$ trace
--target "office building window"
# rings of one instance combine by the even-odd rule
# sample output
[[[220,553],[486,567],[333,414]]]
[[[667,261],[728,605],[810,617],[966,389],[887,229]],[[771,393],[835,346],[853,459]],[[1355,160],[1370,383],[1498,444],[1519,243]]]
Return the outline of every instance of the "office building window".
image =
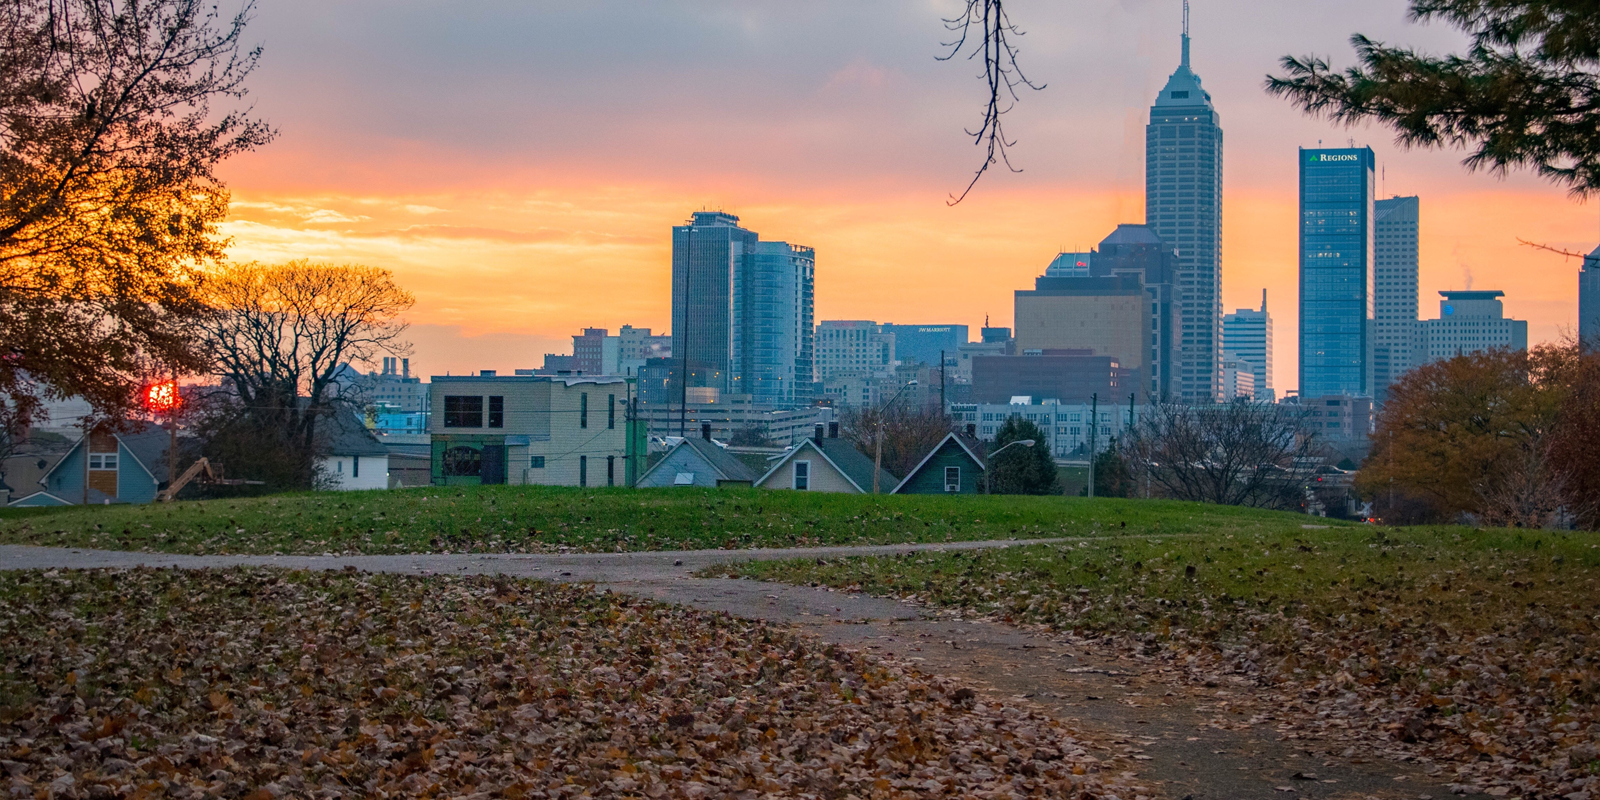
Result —
[[[530,468],[535,469],[541,469],[545,468],[545,456],[539,455],[530,457]]]
[[[608,396],[608,429],[614,429],[616,418],[616,399],[613,393]]]
[[[504,428],[504,400],[503,396],[490,396],[488,399],[488,427],[493,428]]]
[[[795,461],[793,471],[793,489],[804,491],[809,490],[809,476],[811,461]]]
[[[615,476],[614,472],[615,460],[615,456],[607,456],[606,459],[607,486],[615,486]]]
[[[449,428],[477,428],[482,427],[483,398],[479,396],[452,396],[447,395],[444,399],[444,408],[445,412],[444,427]]]
[[[580,456],[579,463],[579,487],[587,487],[587,456]]]
[[[587,393],[580,393],[580,428],[586,429],[588,426],[588,397]]]

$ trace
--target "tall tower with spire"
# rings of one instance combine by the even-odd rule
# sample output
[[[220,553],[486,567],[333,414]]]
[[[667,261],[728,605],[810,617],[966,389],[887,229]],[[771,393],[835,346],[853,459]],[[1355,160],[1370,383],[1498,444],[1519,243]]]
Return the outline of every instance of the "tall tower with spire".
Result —
[[[1184,1],[1181,61],[1152,106],[1147,127],[1146,182],[1147,225],[1178,252],[1178,272],[1174,280],[1172,319],[1178,328],[1173,332],[1172,402],[1209,403],[1221,397],[1221,324],[1222,312],[1220,278],[1223,138],[1219,115],[1190,64],[1189,5]]]

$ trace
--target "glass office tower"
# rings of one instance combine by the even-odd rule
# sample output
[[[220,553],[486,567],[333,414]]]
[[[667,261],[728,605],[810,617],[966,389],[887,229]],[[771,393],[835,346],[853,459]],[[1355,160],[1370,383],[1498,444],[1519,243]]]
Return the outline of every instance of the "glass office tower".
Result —
[[[735,272],[733,316],[733,361],[735,366],[728,383],[730,392],[748,394],[756,405],[780,408],[802,406],[811,403],[814,383],[813,356],[815,331],[813,321],[815,252],[812,248],[785,243],[760,241]]]
[[[1373,387],[1375,400],[1381,404],[1387,401],[1388,387],[1413,367],[1413,349],[1417,339],[1419,254],[1418,229],[1420,214],[1419,197],[1396,197],[1374,203],[1375,256],[1374,263]]]
[[[1171,385],[1162,385],[1162,394],[1177,402],[1210,403],[1220,396],[1222,306],[1220,280],[1223,138],[1219,116],[1199,78],[1190,68],[1190,44],[1186,11],[1180,66],[1170,77],[1151,109],[1147,132],[1147,225],[1169,246],[1178,250],[1178,269],[1173,281],[1177,341],[1172,342]]]
[[[758,240],[758,234],[738,226],[738,216],[716,212],[695,212],[687,225],[673,226],[672,313],[673,356],[687,365],[690,386],[728,390],[727,381],[732,371],[733,279],[736,269],[743,263],[745,254],[753,251]]]
[[[1372,333],[1374,314],[1374,176],[1375,156],[1371,148],[1300,150],[1299,392],[1302,397],[1342,395],[1373,396]]]

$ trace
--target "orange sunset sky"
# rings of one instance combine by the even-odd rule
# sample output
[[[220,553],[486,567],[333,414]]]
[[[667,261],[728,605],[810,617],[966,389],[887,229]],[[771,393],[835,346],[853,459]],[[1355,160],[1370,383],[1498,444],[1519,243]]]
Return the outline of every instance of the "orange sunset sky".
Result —
[[[723,209],[766,238],[817,248],[817,318],[916,323],[1012,324],[1012,290],[1027,288],[1059,249],[1088,249],[1120,222],[1143,222],[1143,127],[1149,104],[1178,61],[1181,0],[1012,0],[1025,70],[1047,89],[1027,93],[1006,122],[1021,173],[993,172],[956,208],[944,199],[964,185],[980,156],[961,130],[975,123],[982,92],[972,62],[937,62],[951,0],[822,2],[410,2],[265,0],[247,32],[264,50],[247,102],[281,132],[277,141],[224,167],[234,204],[226,230],[237,260],[318,259],[389,267],[419,300],[411,314],[414,373],[538,367],[546,352],[570,352],[570,336],[583,327],[647,326],[665,332],[670,316],[670,228],[698,209]],[[1554,340],[1574,323],[1577,262],[1517,245],[1518,237],[1587,253],[1600,237],[1600,210],[1528,175],[1495,176],[1464,172],[1460,153],[1403,151],[1381,129],[1342,129],[1303,116],[1259,88],[1281,55],[1315,53],[1347,66],[1353,31],[1435,52],[1461,47],[1453,30],[1407,23],[1402,0],[1196,2],[1193,11],[1194,64],[1221,113],[1225,136],[1223,291],[1227,309],[1257,305],[1265,288],[1276,326],[1276,388],[1294,388],[1296,382],[1296,147],[1355,142],[1375,148],[1383,166],[1382,195],[1421,195],[1421,315],[1436,318],[1441,288],[1502,289],[1509,315],[1530,320],[1531,340]]]

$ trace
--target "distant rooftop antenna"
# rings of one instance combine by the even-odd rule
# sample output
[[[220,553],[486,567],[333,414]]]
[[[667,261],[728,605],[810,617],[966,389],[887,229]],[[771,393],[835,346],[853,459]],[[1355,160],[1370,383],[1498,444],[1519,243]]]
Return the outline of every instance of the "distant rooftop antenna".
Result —
[[[1190,9],[1188,0],[1184,0],[1183,7],[1183,25],[1181,66],[1186,67],[1190,67]]]

